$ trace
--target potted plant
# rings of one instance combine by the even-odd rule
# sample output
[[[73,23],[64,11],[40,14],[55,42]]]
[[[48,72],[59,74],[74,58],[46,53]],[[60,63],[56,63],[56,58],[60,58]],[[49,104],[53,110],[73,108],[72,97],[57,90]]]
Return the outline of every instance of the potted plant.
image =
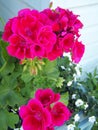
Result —
[[[77,75],[76,67],[79,62],[84,54],[85,46],[79,40],[80,35],[79,31],[83,26],[77,15],[75,15],[72,11],[66,10],[58,7],[54,10],[48,8],[44,10],[40,11],[36,10],[24,9],[19,11],[17,16],[11,19],[6,23],[2,37],[3,40],[0,40],[0,114],[3,118],[0,119],[0,126],[2,130],[18,128],[22,126],[24,130],[38,129],[43,130],[47,130],[60,129],[60,126],[63,127],[64,121],[66,125],[73,120],[74,115],[82,110],[84,104],[81,102],[79,107],[77,107],[77,101],[72,99],[73,92],[78,93],[82,87],[79,87],[77,82],[75,80],[75,74]],[[81,123],[79,124],[75,118],[76,123],[73,124],[73,128],[77,129],[81,128]],[[54,114],[61,115],[59,118],[54,118],[58,116]],[[72,129],[68,126],[67,127],[68,129]],[[48,120],[46,115],[48,115]],[[73,97],[75,98],[75,94]]]

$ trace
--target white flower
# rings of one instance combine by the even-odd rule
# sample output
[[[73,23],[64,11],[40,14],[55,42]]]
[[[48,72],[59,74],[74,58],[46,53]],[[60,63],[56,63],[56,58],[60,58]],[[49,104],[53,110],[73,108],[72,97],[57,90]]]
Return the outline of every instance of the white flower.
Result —
[[[74,80],[75,82],[77,79],[77,75],[75,74],[73,74]]]
[[[67,130],[74,130],[75,125],[71,124],[67,126]]]
[[[73,81],[69,81],[67,84],[67,86],[71,86]]]
[[[75,68],[76,72],[78,76],[81,76],[81,73],[79,69],[80,68],[78,64]]]
[[[84,103],[81,99],[77,99],[75,103],[76,106],[79,107],[83,105]]]
[[[72,97],[72,99],[76,99],[76,94],[73,94]]]
[[[60,67],[64,70],[65,70],[65,67],[63,66]]]
[[[87,109],[89,105],[86,103],[84,106],[85,111]]]
[[[95,96],[92,96],[93,99],[95,99]]]
[[[21,128],[16,128],[13,130],[23,130],[22,126]]]
[[[90,118],[89,116],[89,122],[94,123],[96,121],[96,117],[95,116],[91,116]]]
[[[74,121],[77,122],[81,119],[80,118],[79,114],[76,114],[74,117]]]

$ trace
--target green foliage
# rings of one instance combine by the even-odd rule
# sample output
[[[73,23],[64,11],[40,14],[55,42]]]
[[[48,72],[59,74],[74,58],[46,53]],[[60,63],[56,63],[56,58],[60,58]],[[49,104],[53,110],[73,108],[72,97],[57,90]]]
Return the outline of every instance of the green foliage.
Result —
[[[17,114],[15,113],[9,112],[5,109],[0,109],[0,117],[1,115],[0,122],[0,130],[8,130],[8,126],[11,128],[15,128],[15,124],[17,124],[19,120],[19,118]]]
[[[67,87],[67,89],[69,94],[69,98],[68,105],[71,110],[74,110],[74,113],[79,113],[81,110],[84,114],[84,115],[88,117],[88,118],[92,116],[95,116],[96,118],[96,122],[98,119],[98,70],[96,67],[94,71],[95,72],[86,73],[86,75],[85,79],[77,79],[75,82],[74,80],[72,84],[69,89],[69,87]],[[81,99],[84,103],[85,104],[79,107],[76,106],[75,103],[77,99]],[[98,124],[95,123],[92,129],[95,130],[97,130],[98,126]],[[75,99],[72,99],[72,95],[74,94],[76,95]],[[88,106],[86,109],[85,106],[87,103],[88,105]]]
[[[68,105],[69,95],[67,91],[66,93],[62,94],[61,97],[60,101],[64,103],[66,105]]]
[[[63,81],[63,86],[60,88],[58,88],[55,90],[62,93],[67,91],[68,89],[67,83],[70,81],[73,81],[74,80],[74,76],[73,75],[77,73],[75,69],[76,65],[70,61],[68,57],[66,56],[67,57],[59,58],[58,57],[57,64],[60,74],[60,78],[61,76],[64,80]]]
[[[95,68],[93,73],[89,72],[91,73],[87,73],[87,75],[86,79],[82,82],[81,83],[86,86],[87,91],[89,91],[89,95],[90,94],[96,97],[97,99],[98,97],[98,93],[97,95],[98,91],[98,72],[97,68]]]
[[[22,104],[26,104],[29,99],[33,97],[34,93],[37,88],[51,88],[56,92],[61,92],[66,89],[66,87],[65,82],[67,85],[67,82],[73,79],[73,74],[71,73],[75,72],[73,68],[74,65],[71,64],[69,70],[68,69],[69,63],[70,65],[70,60],[66,57],[64,57],[54,61],[49,61],[48,59],[44,59],[40,60],[36,58],[33,60],[28,60],[26,59],[22,61],[18,61],[17,59],[10,56],[8,54],[6,50],[6,48],[8,45],[8,43],[3,42],[5,41],[0,40],[0,112],[3,117],[1,122],[3,123],[2,129],[6,130],[8,127],[13,128],[14,128],[16,123],[21,122],[17,119],[16,121],[16,117],[18,110],[18,109]],[[68,96],[69,98],[67,91],[63,94],[61,99],[64,103],[68,104]],[[64,70],[61,69],[61,64],[62,66],[64,65],[66,69]],[[6,119],[9,115],[10,120]],[[16,112],[15,115],[12,111],[12,110]],[[66,81],[65,79],[66,77]],[[11,121],[12,119],[12,123]]]
[[[50,61],[47,59],[40,59],[40,60],[36,58],[33,60],[29,59],[29,60],[26,59],[20,62],[15,58],[10,57],[6,50],[6,46],[9,45],[1,40],[0,41],[0,114],[3,118],[0,119],[0,128],[3,130],[7,130],[8,128],[9,127],[14,129],[17,124],[21,125],[19,118],[17,113],[19,108],[22,104],[26,104],[28,100],[34,96],[34,92],[39,88],[51,88],[56,92],[60,92],[61,94],[61,102],[62,102],[67,105],[73,111],[74,109],[74,114],[75,114],[82,110],[86,116],[92,116],[92,115],[96,116],[97,119],[98,117],[98,71],[96,68],[93,73],[87,73],[86,76],[85,80],[79,80],[81,79],[74,80],[74,74],[77,75],[76,66],[76,64],[72,63],[68,57],[63,57],[58,59],[54,61]],[[88,103],[88,107],[85,111],[84,106],[77,108],[74,102],[78,99],[82,99],[84,103],[84,104]],[[76,99],[72,99],[72,94],[76,94]],[[72,85],[68,86],[68,82],[72,81]],[[97,128],[97,124],[95,124],[93,129],[95,130]],[[71,122],[71,120],[73,121],[73,118],[69,121]],[[79,129],[77,126],[75,129]]]
[[[11,112],[9,111],[11,110],[7,108],[10,106],[12,110],[16,109],[18,111],[19,106],[27,101],[27,96],[25,99],[23,96],[20,88],[23,87],[24,82],[21,80],[20,79],[22,72],[22,66],[19,66],[19,65],[18,61],[14,58],[11,57],[7,54],[6,49],[7,43],[6,43],[1,40],[0,41],[0,59],[1,57],[0,62],[0,116],[2,116],[1,121],[0,119],[0,123],[3,125],[0,125],[0,128],[3,130],[7,130],[8,126],[11,128],[15,128],[15,124],[18,123],[19,119],[18,121],[18,115]],[[15,107],[16,106],[18,107]]]

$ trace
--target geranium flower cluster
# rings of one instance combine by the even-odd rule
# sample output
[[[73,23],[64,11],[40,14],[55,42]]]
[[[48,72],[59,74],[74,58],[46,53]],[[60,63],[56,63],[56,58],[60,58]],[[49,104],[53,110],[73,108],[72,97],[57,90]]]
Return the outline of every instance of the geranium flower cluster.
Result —
[[[71,114],[68,108],[63,103],[58,101],[60,98],[60,94],[56,93],[53,92],[52,89],[48,88],[46,89],[38,89],[35,93],[35,97],[30,100],[29,100],[27,105],[24,105],[20,107],[19,114],[22,119],[22,126],[24,130],[54,130],[54,127],[57,126],[63,125],[65,121],[69,120],[69,119],[71,115]]]
[[[76,63],[78,63],[82,57],[84,52],[85,47],[84,46],[81,42],[78,41],[79,36],[79,29],[81,29],[83,25],[79,19],[78,20],[78,15],[73,14],[73,12],[58,7],[54,10],[48,8],[40,12],[36,10],[24,9],[19,11],[17,16],[9,20],[6,24],[4,30],[3,36],[3,40],[4,40],[10,43],[9,44],[7,48],[7,50],[10,55],[19,59],[29,58],[34,59],[35,57],[42,58],[46,58],[50,60],[54,60],[57,58],[62,56],[64,52],[68,53],[69,52],[71,53],[72,61]]]

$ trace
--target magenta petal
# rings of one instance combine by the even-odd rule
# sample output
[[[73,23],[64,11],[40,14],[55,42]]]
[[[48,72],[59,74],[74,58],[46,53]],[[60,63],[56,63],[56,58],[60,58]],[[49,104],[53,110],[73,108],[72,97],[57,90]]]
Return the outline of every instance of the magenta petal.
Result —
[[[35,44],[31,47],[31,51],[32,55],[34,55],[38,57],[44,57],[45,51],[43,46],[39,44]]]
[[[51,114],[50,113],[46,107],[44,110],[44,115],[43,113],[45,124],[45,126],[50,126],[50,125],[52,122]]]
[[[17,54],[18,47],[10,45],[8,47],[7,45],[7,50],[10,55],[16,57],[16,52]]]
[[[16,57],[19,59],[24,59],[25,57],[25,49],[23,48],[18,48],[17,52],[16,53]]]
[[[79,62],[81,59],[83,55],[85,50],[85,46],[80,42],[76,41],[72,50],[72,61],[76,63],[80,63]]]
[[[39,100],[35,99],[31,99],[31,101],[30,99],[27,105],[32,111],[33,112],[38,110],[41,111],[43,110],[43,107]]]
[[[51,111],[52,119],[54,125],[57,126],[63,125],[64,122],[68,120],[69,120],[69,119],[71,115],[71,114],[68,108],[67,109],[67,105],[66,107],[63,103],[60,102],[58,102],[55,104],[54,105]]]
[[[66,52],[70,52],[72,50],[74,43],[74,35],[70,33],[66,35],[65,36],[62,41],[64,51]]]
[[[53,103],[59,100],[60,98],[60,94],[57,94],[52,91],[52,89],[48,88],[46,89],[38,89],[35,94],[35,97],[42,103],[44,107],[48,106]]]
[[[38,91],[35,92],[35,98],[39,99],[40,96],[43,91],[44,90],[40,88],[36,90]]]
[[[43,127],[42,122],[38,122],[33,116],[26,116],[28,117],[24,118],[23,123],[22,125],[24,130],[39,130],[40,127],[40,130],[46,130],[41,127]]]
[[[31,111],[29,109],[26,105],[22,106],[21,106],[19,110],[19,114],[22,119],[26,117],[27,115],[31,115]]]
[[[3,40],[8,42],[9,38],[13,33],[11,27],[12,27],[12,23],[13,19],[10,19],[6,24],[4,28],[4,32],[2,38]]]
[[[39,101],[36,99],[31,99],[26,106],[24,106],[20,107],[19,113],[21,118],[22,118],[23,122],[22,125],[24,129],[25,130],[46,130],[46,127],[50,126],[51,122],[51,116],[49,111],[45,108],[44,108],[40,102],[41,101]]]
[[[58,93],[56,94],[54,94],[54,100],[55,102],[59,100],[60,100],[60,94]]]
[[[23,9],[18,12],[18,16],[20,17],[24,17],[26,15],[31,14],[31,10],[28,8],[24,8],[26,9]]]

